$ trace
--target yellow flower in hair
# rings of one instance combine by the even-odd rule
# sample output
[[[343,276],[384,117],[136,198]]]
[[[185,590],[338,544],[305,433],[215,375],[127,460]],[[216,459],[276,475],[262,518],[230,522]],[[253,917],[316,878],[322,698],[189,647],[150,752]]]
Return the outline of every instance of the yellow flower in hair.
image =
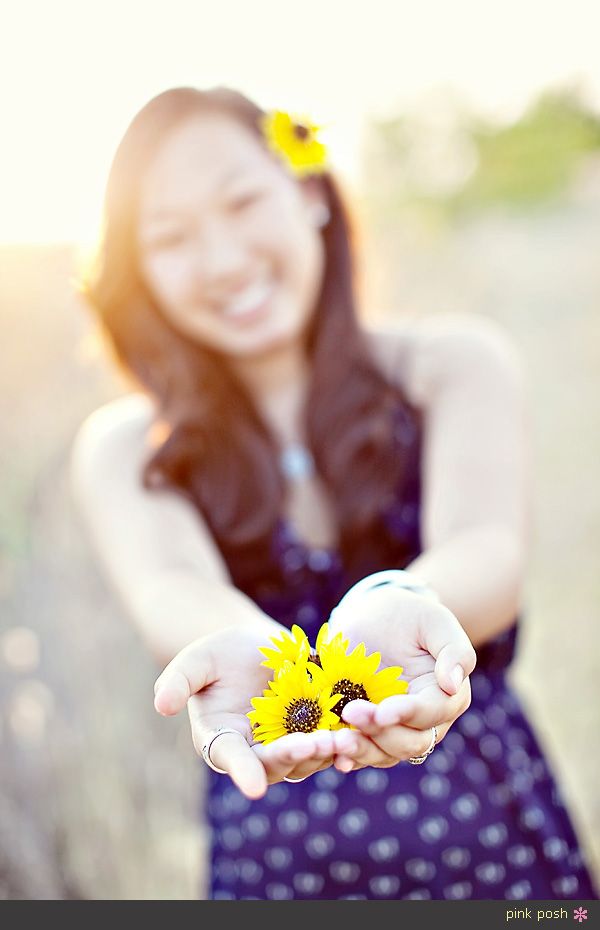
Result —
[[[328,636],[319,634],[318,653],[319,663],[332,693],[338,693],[342,696],[333,709],[340,719],[344,707],[352,700],[361,699],[377,704],[387,697],[407,693],[408,682],[400,678],[403,671],[402,667],[388,667],[378,671],[381,660],[380,652],[367,655],[365,644],[361,643],[348,655],[348,641],[344,640],[340,632],[329,641]]]
[[[307,120],[296,119],[287,112],[276,110],[264,116],[261,125],[267,142],[271,150],[281,157],[294,174],[304,176],[324,172],[326,168],[326,147],[317,137],[320,127]]]
[[[247,714],[253,728],[253,737],[256,742],[269,743],[278,738],[294,732],[310,733],[320,729],[330,730],[339,728],[339,718],[331,711],[341,698],[341,694],[332,694],[321,668],[305,660],[294,663],[286,659],[274,681],[269,682],[269,690],[265,690],[262,697],[254,697],[251,702],[254,709]]]
[[[284,630],[279,638],[271,636],[271,641],[276,648],[262,647],[259,651],[267,657],[260,665],[273,669],[277,674],[286,661],[295,662],[309,659],[310,651],[309,641],[305,633],[298,625],[294,624],[290,631]]]

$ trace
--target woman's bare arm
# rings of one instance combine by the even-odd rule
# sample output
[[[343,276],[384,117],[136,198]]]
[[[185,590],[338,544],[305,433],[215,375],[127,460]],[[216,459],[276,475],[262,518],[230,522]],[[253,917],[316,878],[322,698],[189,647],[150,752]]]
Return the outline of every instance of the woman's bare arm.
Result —
[[[151,403],[142,395],[132,395],[106,405],[88,417],[78,432],[72,449],[71,466],[72,488],[94,548],[121,603],[159,664],[163,666],[191,641],[230,626],[265,627],[265,640],[281,628],[232,584],[227,568],[201,517],[181,495],[167,490],[145,490],[141,480],[142,468],[150,453],[147,436],[152,417]]]
[[[223,726],[235,730],[217,741],[218,752],[228,749],[222,763],[240,789],[251,798],[263,795],[269,782],[280,781],[284,776],[311,773],[334,762],[332,735],[318,730],[313,734],[293,734],[260,753],[251,748],[251,729],[247,715],[252,697],[262,693],[272,673],[261,665],[259,648],[284,629],[234,587],[223,560],[199,514],[180,495],[164,490],[145,491],[141,482],[141,470],[149,454],[146,437],[151,420],[144,397],[131,397],[99,409],[81,426],[72,450],[72,486],[96,550],[118,597],[162,670],[155,686],[155,708],[166,716],[188,707],[194,744],[199,753],[208,735]]]
[[[459,314],[443,314],[417,322],[409,366],[404,373],[413,401],[426,412],[423,458],[422,553],[409,567],[428,580],[440,595],[442,602],[457,616],[475,647],[509,627],[520,608],[531,533],[532,482],[530,428],[521,360],[500,326],[485,318]]]

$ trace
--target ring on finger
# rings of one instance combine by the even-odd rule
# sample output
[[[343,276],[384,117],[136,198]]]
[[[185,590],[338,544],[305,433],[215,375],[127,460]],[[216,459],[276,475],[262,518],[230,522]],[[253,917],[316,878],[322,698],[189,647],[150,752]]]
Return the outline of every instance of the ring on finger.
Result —
[[[433,726],[431,729],[432,735],[430,743],[426,750],[420,755],[408,758],[409,763],[416,765],[422,764],[433,751],[437,743],[438,735],[437,727]]]
[[[239,736],[243,736],[239,731],[229,727],[219,727],[210,731],[207,735],[204,743],[201,749],[201,755],[207,765],[215,772],[221,774],[227,774],[227,771],[216,766],[212,761],[210,756],[210,752],[212,745],[217,738],[222,735],[228,733],[234,734]]]
[[[283,780],[289,783],[299,783],[305,780],[308,776],[304,776],[299,778],[292,778],[285,776],[284,775]]]

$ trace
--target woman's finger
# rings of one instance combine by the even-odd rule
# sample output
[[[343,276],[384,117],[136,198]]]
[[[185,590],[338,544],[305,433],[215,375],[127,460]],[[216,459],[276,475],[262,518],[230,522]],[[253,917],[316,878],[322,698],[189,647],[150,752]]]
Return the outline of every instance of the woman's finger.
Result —
[[[344,722],[358,729],[365,734],[370,735],[374,732],[379,730],[380,726],[375,724],[374,718],[376,705],[366,700],[356,699],[345,705],[342,712],[342,718]]]
[[[292,768],[288,768],[283,777],[288,778],[306,778],[332,765],[334,757],[334,749],[333,734],[328,731],[314,732],[314,744],[311,756],[307,761],[296,764]]]
[[[381,750],[396,761],[405,761],[410,758],[422,755],[431,745],[433,735],[433,726],[423,730],[402,726],[391,726],[381,730],[378,736],[370,738]],[[445,723],[435,726],[435,736],[436,744],[442,741],[448,731],[450,724]]]
[[[212,655],[209,646],[204,642],[192,642],[176,655],[166,667],[155,682],[154,691],[155,695],[154,702],[155,709],[162,715],[173,715],[181,711],[186,705],[190,697],[208,686],[214,679]]]
[[[315,772],[322,764],[323,760],[332,755],[332,741],[330,731],[317,731],[311,734],[295,733],[284,736],[269,744],[254,745],[253,750],[265,768],[269,782],[277,782],[287,776],[296,777],[302,777],[306,774]]]
[[[308,770],[304,764],[301,767],[295,768],[287,772],[282,780],[292,782],[296,780],[301,781],[319,772],[331,767],[334,761],[334,756],[330,756],[319,764],[315,762]]]
[[[341,755],[352,758],[363,765],[375,765],[381,767],[393,765],[424,753],[430,745],[432,737],[432,728],[420,729],[400,725],[398,726],[389,726],[372,731],[374,735],[368,737],[355,730],[339,731],[336,735],[336,747]],[[450,727],[447,723],[436,725],[436,742],[441,742]],[[352,740],[358,748],[353,749]]]
[[[449,696],[435,685],[427,687],[421,691],[413,694],[399,695],[386,698],[379,704],[374,707],[373,724],[378,727],[386,727],[400,724],[422,730],[448,722],[452,722],[469,707],[471,699],[470,681],[466,678],[456,695]],[[345,711],[352,706],[348,704]]]
[[[457,693],[463,681],[474,669],[476,662],[476,653],[466,633],[453,613],[440,605],[438,609],[428,612],[427,616],[420,617],[420,642],[436,660],[435,672],[438,683],[445,692],[451,695]]]
[[[225,770],[242,793],[250,799],[258,799],[264,795],[268,786],[267,776],[264,768],[250,746],[241,734],[238,736],[231,733],[224,733],[217,737],[211,747],[210,758],[216,766]]]
[[[334,732],[335,751],[341,759],[351,759],[360,766],[369,766],[386,767],[397,764],[398,759],[390,755],[379,745],[358,731],[347,729]]]
[[[470,643],[466,645],[462,642],[453,641],[444,646],[439,653],[436,660],[435,669],[436,678],[441,688],[449,694],[456,694],[463,682],[474,669],[476,660],[475,652]]]
[[[267,778],[263,767],[255,755],[249,743],[251,731],[249,723],[243,716],[230,714],[218,715],[202,715],[201,699],[194,695],[188,701],[188,709],[193,743],[198,755],[202,755],[202,748],[219,727],[236,730],[238,734],[229,732],[219,734],[211,743],[209,753],[211,762],[218,768],[223,769],[231,778],[243,794],[252,799],[262,797],[267,789]]]

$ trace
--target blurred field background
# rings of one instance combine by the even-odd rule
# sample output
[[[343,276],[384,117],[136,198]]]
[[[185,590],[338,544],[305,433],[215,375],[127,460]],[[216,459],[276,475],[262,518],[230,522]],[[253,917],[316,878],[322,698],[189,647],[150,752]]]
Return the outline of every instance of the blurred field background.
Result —
[[[600,449],[600,112],[576,86],[562,86],[537,95],[514,118],[494,121],[474,112],[465,98],[440,89],[416,106],[393,109],[368,121],[352,192],[361,248],[365,308],[383,318],[456,311],[482,314],[499,320],[519,349],[526,364],[536,466],[535,531],[519,655],[512,675],[556,772],[595,875],[600,879],[600,796],[597,785],[600,690],[600,498],[596,478]],[[152,686],[158,671],[104,583],[71,499],[68,480],[69,449],[76,429],[89,412],[125,391],[95,341],[92,323],[73,286],[82,258],[78,244],[37,244],[33,241],[0,244],[0,899],[192,899],[201,895],[205,832],[196,815],[203,771],[192,750],[186,719],[164,721],[152,709]]]

